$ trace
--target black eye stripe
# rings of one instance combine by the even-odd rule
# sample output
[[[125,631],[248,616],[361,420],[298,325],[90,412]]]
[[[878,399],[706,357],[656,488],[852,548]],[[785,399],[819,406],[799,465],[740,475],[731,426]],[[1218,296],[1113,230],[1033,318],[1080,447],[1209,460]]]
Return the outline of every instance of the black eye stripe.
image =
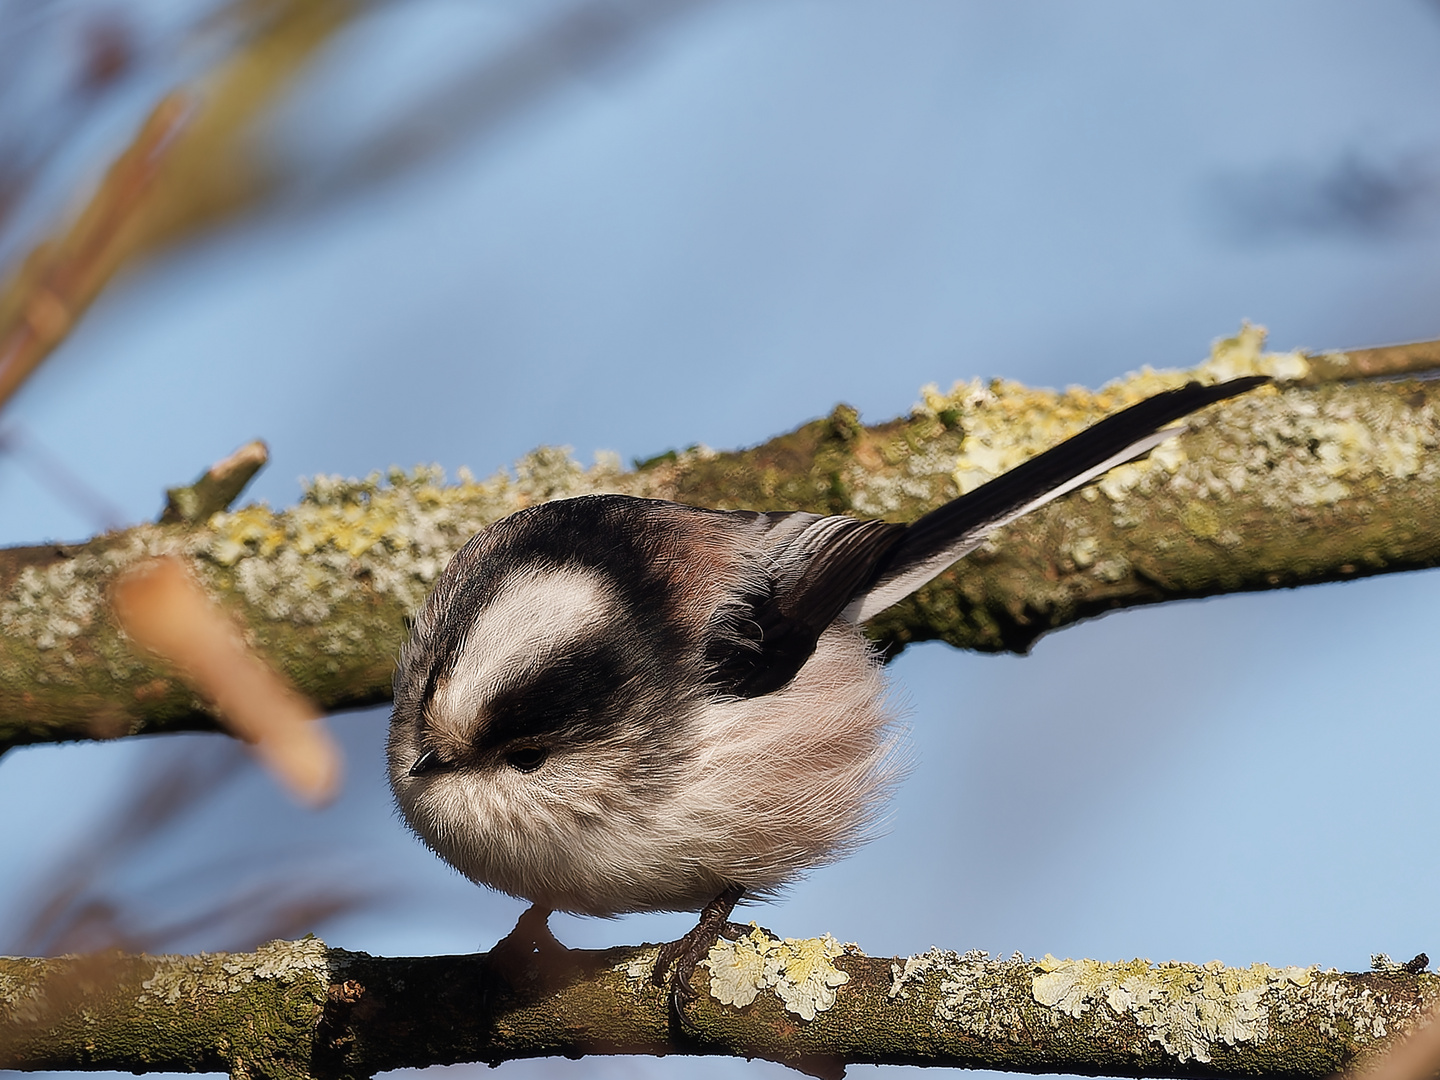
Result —
[[[618,726],[617,710],[621,690],[631,680],[630,667],[619,647],[594,640],[559,658],[499,693],[486,707],[487,720],[480,738],[480,749],[493,749],[529,739],[542,743],[560,738],[570,741],[592,741],[613,734]]]

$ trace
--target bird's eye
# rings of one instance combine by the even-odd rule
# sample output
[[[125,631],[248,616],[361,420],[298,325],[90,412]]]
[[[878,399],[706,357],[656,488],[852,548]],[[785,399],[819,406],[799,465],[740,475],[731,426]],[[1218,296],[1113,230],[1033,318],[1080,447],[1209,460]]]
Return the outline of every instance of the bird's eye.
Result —
[[[512,767],[521,772],[528,773],[535,771],[544,763],[548,756],[548,751],[542,747],[532,746],[528,746],[514,749],[506,755],[506,760]]]

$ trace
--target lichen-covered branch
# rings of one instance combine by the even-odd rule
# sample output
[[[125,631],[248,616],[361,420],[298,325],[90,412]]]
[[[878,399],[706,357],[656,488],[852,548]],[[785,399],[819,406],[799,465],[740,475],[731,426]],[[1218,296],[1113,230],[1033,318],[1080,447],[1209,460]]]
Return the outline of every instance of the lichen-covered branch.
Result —
[[[1377,1054],[1392,1037],[1414,1030],[1440,998],[1440,976],[1405,965],[1359,975],[1296,967],[1202,965],[988,958],[937,950],[903,959],[873,958],[828,938],[778,941],[754,929],[738,942],[720,942],[695,975],[696,998],[679,1017],[670,1014],[666,992],[650,984],[654,946],[568,953],[545,968],[495,964],[488,955],[390,959],[326,948],[318,939],[272,943],[254,953],[159,957],[120,954],[52,959],[0,959],[0,1068],[150,1071],[222,1070],[244,1078],[361,1077],[399,1067],[544,1056],[627,1053],[739,1055],[777,1060],[820,1075],[837,1075],[846,1063],[875,1062],[1126,1076],[1319,1078],[1339,1073]]]
[[[0,550],[0,745],[211,727],[205,707],[172,673],[135,654],[108,611],[107,594],[118,572],[142,558],[166,553],[189,557],[204,584],[242,623],[257,649],[314,699],[330,709],[385,701],[405,622],[453,551],[477,529],[527,504],[587,492],[614,491],[720,507],[794,508],[908,520],[979,484],[1111,412],[1191,377],[1218,379],[1262,370],[1287,379],[1193,417],[1188,432],[1088,488],[1010,526],[936,582],[869,624],[887,650],[932,637],[971,649],[1025,651],[1041,634],[1108,610],[1168,600],[1337,580],[1440,564],[1440,384],[1419,380],[1312,382],[1353,373],[1341,357],[1262,353],[1262,331],[1247,327],[1194,372],[1143,372],[1098,390],[1038,391],[1007,382],[957,384],[948,394],[930,388],[909,416],[865,427],[848,406],[752,449],[722,454],[696,447],[623,469],[613,457],[583,469],[563,451],[542,448],[520,462],[514,473],[447,484],[437,469],[363,479],[316,478],[297,507],[278,512],[255,505],[193,523],[144,525],[79,544]],[[1365,370],[1399,371],[1429,367],[1434,349],[1367,350]]]

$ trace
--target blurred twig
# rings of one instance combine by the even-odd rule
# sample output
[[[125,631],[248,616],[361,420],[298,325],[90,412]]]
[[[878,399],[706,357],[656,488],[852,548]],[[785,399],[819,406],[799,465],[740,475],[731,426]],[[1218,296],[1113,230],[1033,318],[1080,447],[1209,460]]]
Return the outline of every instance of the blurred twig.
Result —
[[[59,343],[113,275],[128,262],[182,236],[221,223],[304,185],[302,178],[285,176],[257,150],[253,128],[339,29],[375,5],[359,0],[234,0],[223,10],[249,27],[240,45],[193,91],[171,94],[156,107],[130,147],[118,158],[79,217],[56,238],[39,245],[0,289],[0,406]],[[332,171],[333,180],[309,188],[309,196],[328,200],[357,193],[454,145],[461,137],[493,128],[576,76],[611,62],[662,26],[712,0],[584,0],[542,20],[497,55],[489,56],[433,94]],[[9,182],[0,176],[0,204]]]
[[[0,430],[0,454],[10,453],[19,461],[29,466],[34,476],[90,521],[93,527],[102,532],[120,528],[124,522],[123,512],[102,493],[92,487],[22,425],[12,423]]]
[[[106,95],[135,65],[133,29],[124,12],[112,7],[82,14],[78,38],[68,55],[45,39],[44,29],[62,22],[55,0],[22,0],[7,4],[0,0],[0,227],[61,150],[72,141]],[[34,92],[41,70],[52,76],[50,94]],[[69,68],[68,77],[55,79],[52,72],[58,63]],[[29,92],[32,98],[28,109],[19,105]]]
[[[1369,1080],[1431,1080],[1440,1074],[1440,1023],[1432,1013],[1425,1026],[1401,1044],[1376,1068],[1363,1070],[1353,1075],[1362,1076]]]
[[[1308,356],[1310,372],[1298,382],[1309,385],[1363,378],[1394,377],[1432,372],[1440,368],[1440,340],[1421,341],[1343,351],[1317,353]]]
[[[118,903],[97,893],[106,872],[127,861],[167,827],[192,814],[200,803],[219,794],[235,778],[245,758],[230,745],[225,752],[180,757],[172,753],[170,761],[148,775],[112,812],[96,820],[96,829],[20,906],[30,916],[16,928],[7,946],[29,955],[55,955],[72,951],[92,951],[112,947],[132,947],[133,933],[121,928]]]
[[[137,239],[136,230],[142,205],[154,195],[160,168],[186,115],[186,102],[180,95],[171,95],[155,108],[130,147],[113,165],[87,207],[62,237],[39,246],[0,291],[0,405],[4,404],[69,331],[74,322],[126,258]]]
[[[217,709],[223,724],[234,734],[253,745],[258,756],[293,795],[312,806],[328,802],[339,790],[340,751],[321,723],[319,710],[248,647],[238,627],[208,596],[180,559],[170,555],[140,563],[118,579],[111,591],[113,608],[125,632],[142,648],[166,660]]]
[[[241,48],[216,69],[196,92],[197,108],[183,138],[178,141],[156,196],[148,208],[144,239],[135,254],[147,252],[200,229],[214,226],[255,205],[271,194],[275,180],[253,140],[255,125],[291,87],[292,83],[333,35],[366,7],[362,0],[244,0],[236,6],[248,9],[256,29]]]
[[[156,106],[129,147],[118,157],[79,216],[54,239],[41,243],[0,288],[0,406],[64,338],[108,281],[131,259],[202,225],[209,224],[253,203],[265,186],[264,173],[248,140],[252,125],[320,46],[359,9],[349,0],[246,0],[259,30],[194,93],[172,92]]]

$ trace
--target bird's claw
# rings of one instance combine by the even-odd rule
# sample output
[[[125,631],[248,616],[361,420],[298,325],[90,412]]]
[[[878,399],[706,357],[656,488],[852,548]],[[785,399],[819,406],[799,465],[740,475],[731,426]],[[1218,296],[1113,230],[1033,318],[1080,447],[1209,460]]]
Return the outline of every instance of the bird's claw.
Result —
[[[695,927],[682,937],[661,947],[651,976],[652,985],[663,986],[669,985],[671,1010],[677,1016],[697,996],[690,982],[695,969],[721,935],[732,940],[745,933],[747,929],[729,921],[729,916],[744,890],[739,886],[730,886],[705,907]]]

